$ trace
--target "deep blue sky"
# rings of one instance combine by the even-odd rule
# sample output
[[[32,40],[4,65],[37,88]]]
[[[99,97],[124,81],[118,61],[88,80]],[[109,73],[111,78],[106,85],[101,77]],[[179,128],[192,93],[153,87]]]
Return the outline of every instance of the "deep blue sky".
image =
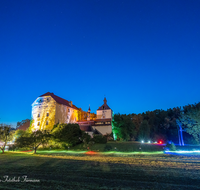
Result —
[[[47,92],[52,92],[57,95],[68,100],[72,100],[76,106],[86,110],[90,104],[93,113],[97,108],[103,104],[104,94],[108,101],[108,105],[117,113],[126,114],[137,113],[159,109],[166,109],[193,103],[200,102],[200,0],[194,0],[66,0],[0,0],[0,7],[0,123],[14,123],[31,117],[31,105],[37,97]]]

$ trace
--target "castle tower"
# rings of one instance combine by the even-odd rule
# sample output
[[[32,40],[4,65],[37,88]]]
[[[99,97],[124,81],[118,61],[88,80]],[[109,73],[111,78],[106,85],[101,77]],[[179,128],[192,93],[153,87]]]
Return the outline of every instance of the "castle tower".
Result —
[[[90,104],[89,107],[87,114],[87,121],[90,121],[90,114],[91,110],[90,109]]]

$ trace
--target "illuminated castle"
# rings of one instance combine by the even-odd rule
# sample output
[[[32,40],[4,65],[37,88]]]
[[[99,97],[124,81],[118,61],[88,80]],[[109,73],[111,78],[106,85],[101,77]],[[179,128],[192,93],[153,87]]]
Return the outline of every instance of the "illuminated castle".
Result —
[[[38,97],[33,103],[32,106],[32,124],[33,130],[44,129],[51,130],[55,124],[60,123],[78,123],[81,129],[85,131],[91,135],[96,134],[100,134],[104,135],[112,133],[112,116],[113,112],[112,111],[107,104],[106,98],[104,98],[104,104],[97,110],[97,114],[92,113],[89,106],[88,112],[84,112],[81,108],[79,108],[72,104],[72,101],[68,101],[53,94],[53,93],[48,92]]]

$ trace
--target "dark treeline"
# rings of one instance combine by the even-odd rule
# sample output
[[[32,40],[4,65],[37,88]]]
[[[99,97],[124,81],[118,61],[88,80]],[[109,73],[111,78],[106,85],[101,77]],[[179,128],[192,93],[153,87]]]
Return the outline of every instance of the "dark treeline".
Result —
[[[140,140],[149,141],[147,140],[155,141],[162,140],[166,141],[169,140],[178,143],[178,131],[177,120],[180,116],[181,112],[182,112],[186,113],[192,109],[200,109],[200,102],[193,104],[184,106],[181,110],[181,107],[176,107],[172,109],[171,108],[167,110],[166,111],[157,109],[157,110],[152,111],[148,111],[141,114],[115,114],[114,116],[113,127],[113,131],[115,135],[116,135],[118,139],[127,141],[130,140]],[[184,133],[184,140],[186,144],[190,144],[194,143],[194,140],[192,136],[185,132]]]

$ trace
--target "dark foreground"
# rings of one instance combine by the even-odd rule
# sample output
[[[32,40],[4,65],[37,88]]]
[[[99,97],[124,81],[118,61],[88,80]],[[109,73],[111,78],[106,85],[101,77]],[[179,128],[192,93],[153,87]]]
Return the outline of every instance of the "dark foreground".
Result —
[[[187,157],[167,155],[146,155],[124,156],[120,155],[116,156],[89,155],[85,156],[80,155],[72,156],[74,155],[54,156],[40,155],[34,156],[29,154],[15,153],[7,153],[5,154],[0,154],[0,189],[68,189],[76,190],[89,189],[113,189],[117,190],[122,189],[171,189],[181,190],[188,189],[200,189],[200,157],[194,156]],[[10,180],[14,178],[20,182],[7,182],[3,176],[9,176]],[[24,174],[29,179],[34,181],[24,182]],[[39,183],[35,181],[39,179]]]

